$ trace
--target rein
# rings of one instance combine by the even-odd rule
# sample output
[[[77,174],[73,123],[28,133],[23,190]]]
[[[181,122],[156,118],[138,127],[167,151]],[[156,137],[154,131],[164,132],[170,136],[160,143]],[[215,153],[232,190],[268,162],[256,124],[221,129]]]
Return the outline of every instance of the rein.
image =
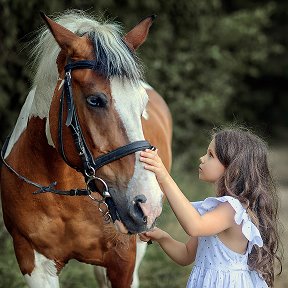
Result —
[[[20,174],[5,161],[4,156],[10,139],[10,135],[6,140],[1,150],[1,159],[4,165],[19,178],[28,184],[37,187],[39,190],[32,192],[35,194],[50,192],[60,195],[79,196],[87,195],[93,200],[98,202],[98,208],[104,217],[105,222],[110,222],[111,218],[114,223],[116,219],[120,220],[115,204],[109,192],[108,186],[104,180],[95,175],[96,171],[103,166],[126,156],[145,149],[156,149],[147,141],[143,140],[130,143],[98,157],[94,158],[87,145],[81,129],[73,99],[72,84],[72,77],[71,72],[76,69],[97,69],[96,65],[96,61],[88,60],[80,60],[82,61],[70,62],[65,67],[64,87],[60,99],[60,105],[58,123],[58,134],[59,150],[62,157],[66,164],[84,175],[87,188],[85,189],[80,189],[62,190],[54,189],[58,182],[54,182],[47,186],[44,186],[28,179]],[[66,156],[63,140],[63,113],[65,100],[66,100],[68,113],[65,125],[71,129],[75,146],[82,162],[82,168],[74,167],[68,160]],[[98,191],[94,181],[100,181],[103,185],[105,189],[102,193]],[[91,196],[92,192],[97,192],[102,196],[101,201]]]

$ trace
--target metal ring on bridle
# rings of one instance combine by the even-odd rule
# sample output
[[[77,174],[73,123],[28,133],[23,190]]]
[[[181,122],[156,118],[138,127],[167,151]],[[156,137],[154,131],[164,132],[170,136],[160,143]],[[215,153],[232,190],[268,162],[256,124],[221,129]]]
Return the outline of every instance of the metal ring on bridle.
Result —
[[[90,178],[86,183],[87,187],[87,189],[91,194],[93,191],[92,192],[89,186],[89,183],[93,180],[97,180],[101,182],[104,186],[105,190],[101,193],[104,198],[109,197],[110,195],[109,191],[108,190],[108,186],[104,180],[98,177],[95,176],[91,177]],[[100,201],[89,194],[88,196],[93,200],[98,201]]]

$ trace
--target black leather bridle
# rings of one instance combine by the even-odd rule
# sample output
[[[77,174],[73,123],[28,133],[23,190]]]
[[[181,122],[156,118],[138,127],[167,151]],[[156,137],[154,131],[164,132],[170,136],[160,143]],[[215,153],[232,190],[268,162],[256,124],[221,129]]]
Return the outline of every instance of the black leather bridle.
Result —
[[[85,179],[87,189],[72,189],[68,191],[54,189],[58,182],[54,182],[47,186],[44,186],[28,179],[17,172],[13,167],[8,164],[4,158],[4,155],[9,142],[9,136],[6,140],[1,151],[1,158],[4,165],[21,179],[27,183],[40,189],[32,193],[35,194],[49,192],[61,195],[78,196],[87,195],[99,203],[98,208],[109,222],[112,217],[113,222],[119,218],[114,202],[109,192],[109,188],[103,179],[96,177],[95,172],[103,166],[126,156],[145,149],[156,149],[150,143],[144,140],[142,141],[137,141],[127,144],[97,158],[94,158],[85,141],[77,115],[73,99],[72,84],[72,78],[71,71],[78,69],[88,69],[97,70],[96,61],[90,60],[80,60],[82,61],[70,62],[65,67],[64,87],[61,94],[60,101],[60,105],[58,123],[58,133],[59,151],[64,161],[71,167],[82,173]],[[75,146],[82,162],[82,167],[76,167],[71,164],[66,157],[63,140],[63,113],[65,100],[66,100],[67,110],[67,118],[64,124],[71,129]],[[95,181],[101,181],[104,187],[104,191],[100,192],[95,185]],[[99,192],[104,199],[98,200],[91,196],[92,192]],[[104,210],[102,204],[106,205],[108,209]]]
[[[81,158],[83,166],[80,170],[86,178],[95,175],[95,171],[107,164],[133,153],[146,149],[151,149],[152,147],[148,141],[136,141],[116,149],[95,159],[89,149],[85,141],[77,115],[75,106],[73,101],[72,84],[71,79],[72,81],[71,71],[78,69],[89,69],[96,70],[95,61],[83,60],[82,61],[72,62],[65,66],[65,71],[64,88],[60,100],[60,105],[58,129],[59,150],[65,162],[71,167],[79,171],[79,168],[72,166],[67,159],[64,149],[62,133],[63,121],[63,108],[65,100],[66,99],[68,113],[65,125],[71,128],[75,146]]]

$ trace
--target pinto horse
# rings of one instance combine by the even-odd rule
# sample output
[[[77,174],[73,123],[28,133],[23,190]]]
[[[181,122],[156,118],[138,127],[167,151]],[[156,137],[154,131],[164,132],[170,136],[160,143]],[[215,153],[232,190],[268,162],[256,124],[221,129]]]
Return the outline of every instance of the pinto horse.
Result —
[[[112,287],[127,288],[131,285],[136,255],[136,240],[137,234],[152,228],[161,212],[163,195],[154,174],[144,169],[143,165],[139,160],[139,151],[151,147],[150,143],[156,146],[167,168],[171,167],[171,147],[172,121],[168,107],[160,95],[142,81],[141,66],[134,52],[145,40],[153,20],[153,16],[143,20],[124,36],[118,25],[113,23],[100,23],[80,12],[67,12],[53,20],[42,14],[48,28],[40,34],[32,55],[37,61],[37,68],[32,88],[21,111],[13,132],[2,149],[1,193],[4,222],[12,237],[17,261],[29,287],[59,287],[58,273],[70,259],[101,266],[106,268],[108,278]]]

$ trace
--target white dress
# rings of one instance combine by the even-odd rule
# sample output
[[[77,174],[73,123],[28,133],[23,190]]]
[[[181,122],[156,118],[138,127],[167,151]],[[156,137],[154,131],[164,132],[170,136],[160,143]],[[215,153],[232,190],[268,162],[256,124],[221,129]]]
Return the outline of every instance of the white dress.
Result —
[[[198,237],[198,247],[194,265],[187,284],[187,288],[260,288],[269,287],[256,271],[249,270],[248,263],[248,255],[251,251],[253,245],[263,246],[263,241],[259,231],[250,219],[246,211],[241,204],[239,200],[230,196],[225,196],[221,197],[210,197],[205,199],[204,201],[194,202],[192,204],[198,211],[201,215],[213,209],[222,202],[229,202],[235,211],[235,221],[238,225],[242,224],[242,232],[248,240],[248,246],[245,254],[240,254],[233,251],[223,244],[220,239],[216,235],[204,237]]]

